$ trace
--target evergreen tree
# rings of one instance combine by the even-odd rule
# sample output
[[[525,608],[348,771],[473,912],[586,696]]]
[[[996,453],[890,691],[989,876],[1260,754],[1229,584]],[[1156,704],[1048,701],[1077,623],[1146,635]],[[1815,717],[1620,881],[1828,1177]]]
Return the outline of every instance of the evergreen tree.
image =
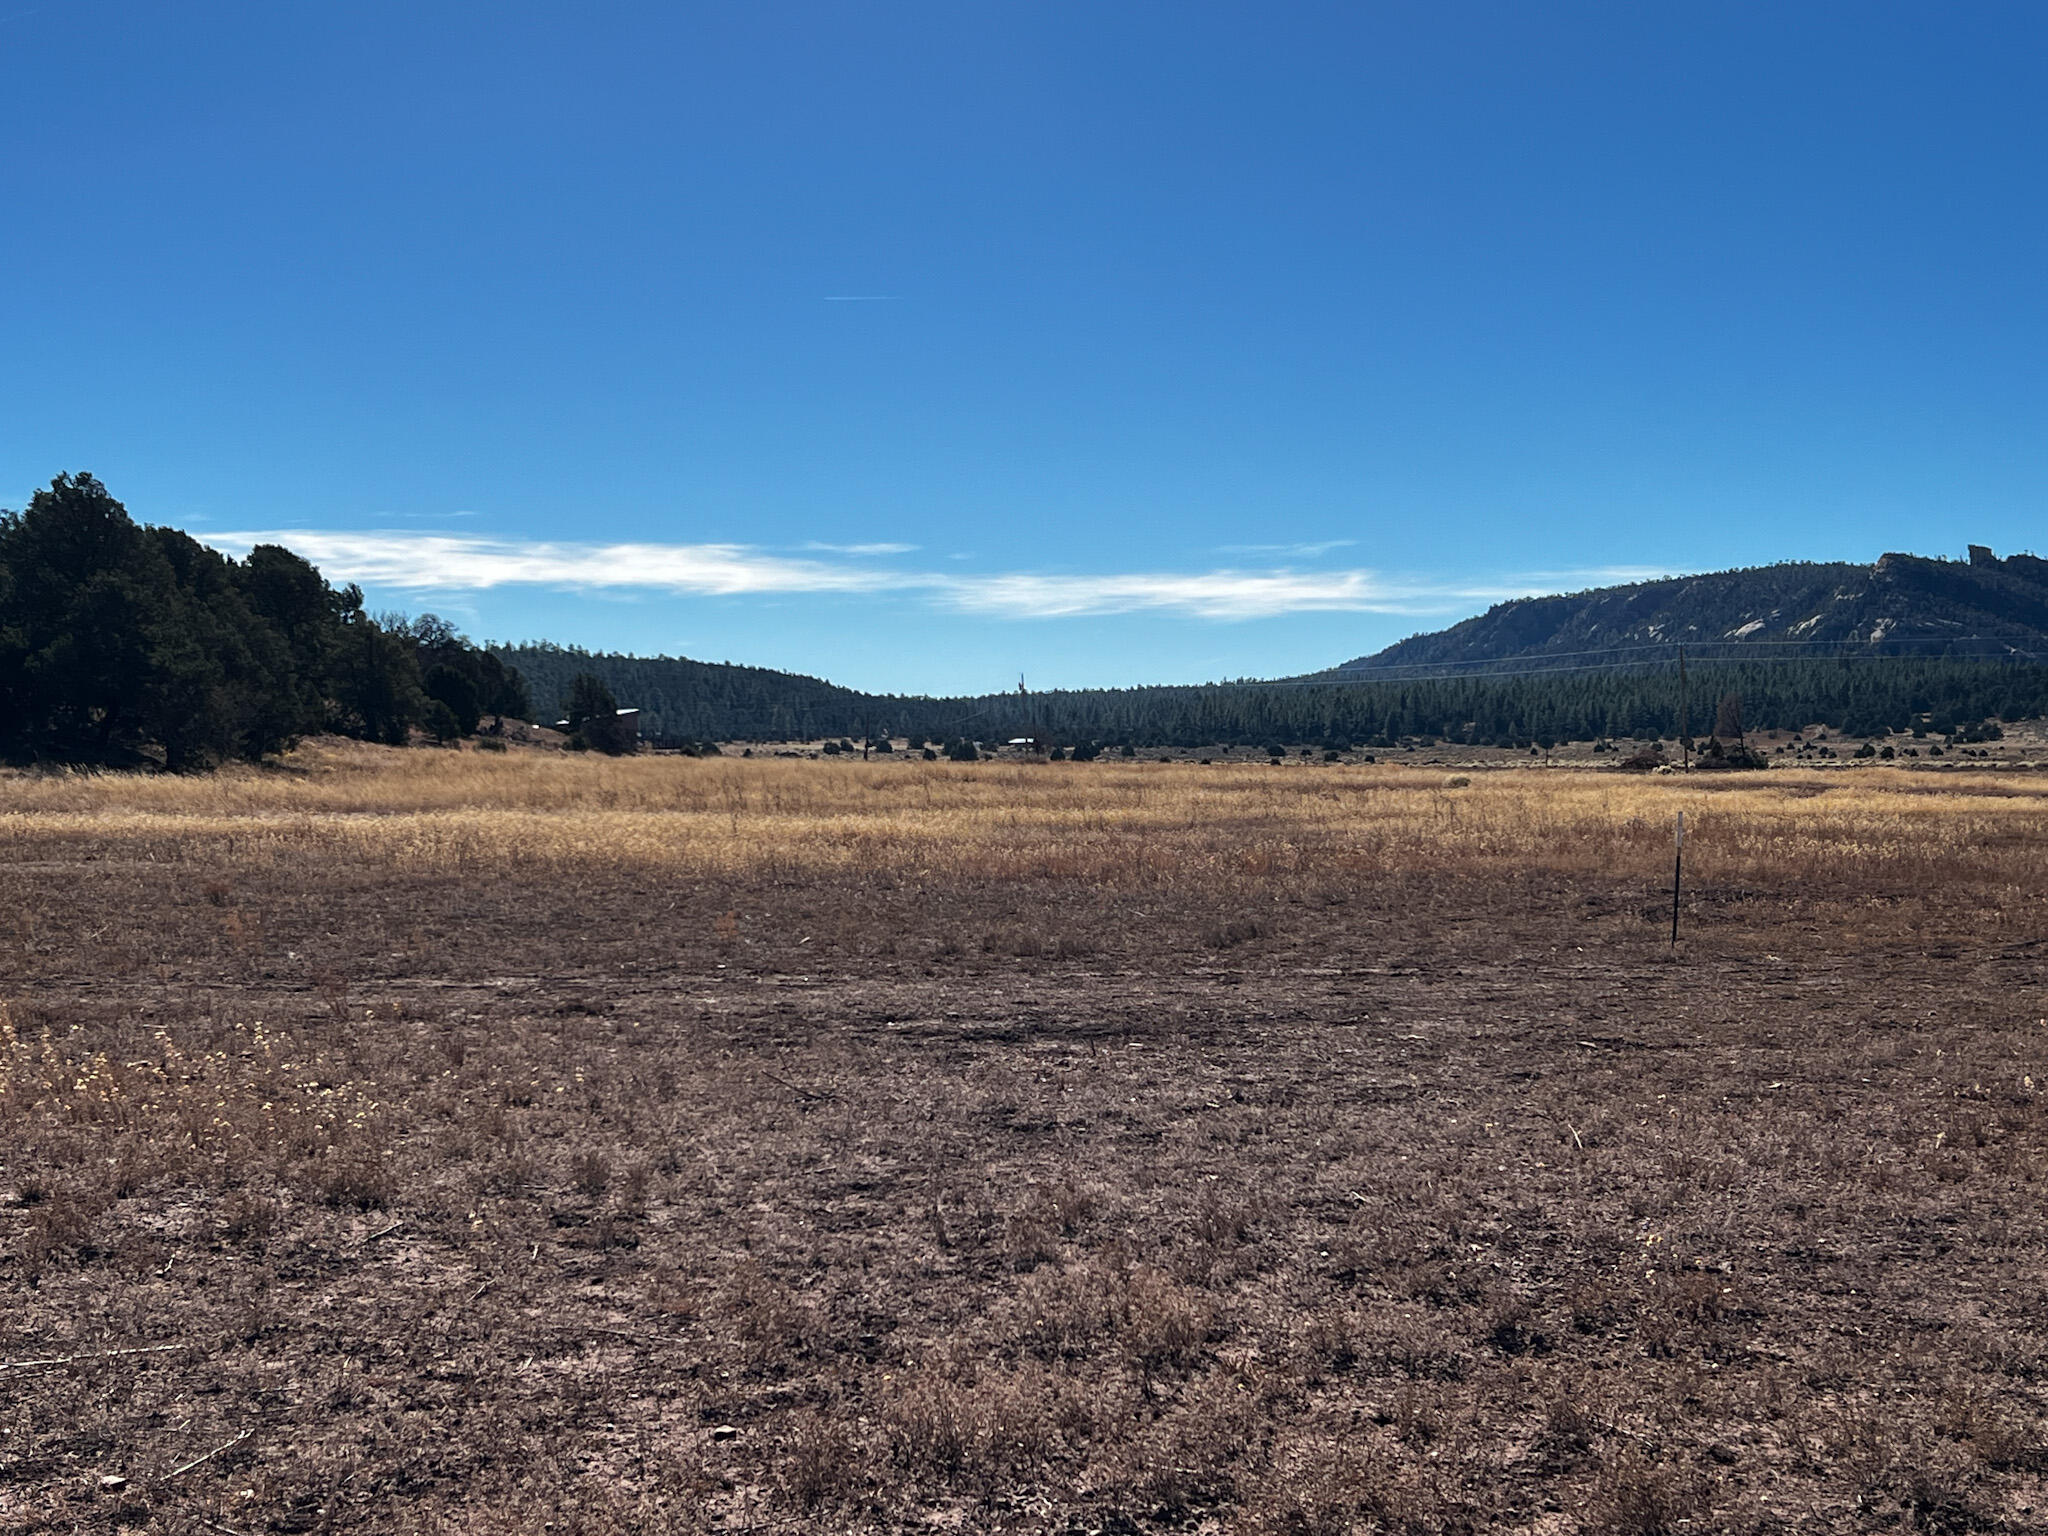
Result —
[[[157,704],[180,661],[179,606],[171,569],[159,549],[92,475],[60,475],[20,513],[0,518],[0,563],[9,568],[8,611],[0,624],[17,650],[9,681],[15,704],[5,725],[12,752],[34,758],[105,762],[132,759],[148,743],[152,726],[160,722]]]
[[[457,735],[474,735],[480,722],[481,708],[477,689],[463,669],[444,663],[437,663],[428,669],[423,680],[423,688],[428,698],[444,707]]]
[[[359,609],[343,624],[332,675],[334,710],[329,722],[344,733],[394,745],[406,743],[410,725],[423,716],[425,705],[416,658],[410,645],[400,636],[387,632]]]
[[[616,698],[603,680],[594,673],[584,672],[576,676],[562,701],[568,730],[573,734],[579,731],[586,722],[594,717],[610,717],[616,714]]]
[[[311,564],[279,546],[259,546],[239,563],[174,529],[141,526],[90,474],[60,475],[19,513],[0,513],[0,755],[16,759],[140,764],[158,760],[173,770],[202,768],[232,757],[253,758],[284,749],[306,732],[328,729],[401,744],[416,722],[474,730],[481,709],[523,714],[528,706],[524,680],[505,661],[473,646],[432,615],[391,632],[365,615],[359,588],[332,589]],[[436,678],[432,700],[421,685],[423,670]]]

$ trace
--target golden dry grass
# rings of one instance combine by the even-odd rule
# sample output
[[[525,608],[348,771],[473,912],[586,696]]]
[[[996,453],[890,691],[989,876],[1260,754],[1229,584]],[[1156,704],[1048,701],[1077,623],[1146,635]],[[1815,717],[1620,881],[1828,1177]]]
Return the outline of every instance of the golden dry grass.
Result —
[[[0,776],[0,1238],[0,1530],[360,1532],[937,1531],[1594,1536],[2040,1530],[2048,1503],[2048,1333],[2040,1325],[2048,1108],[2038,985],[2046,794],[2029,775],[1787,770],[1723,779],[1373,768],[691,760],[408,752],[314,742],[283,768],[210,777]],[[1666,944],[1671,820],[1690,825],[1685,947]]]
[[[1486,772],[1455,788],[1441,771],[1394,767],[1001,763],[974,765],[411,752],[323,741],[299,751],[284,770],[231,769],[207,778],[78,774],[0,778],[0,844],[105,843],[165,857],[199,839],[239,865],[270,866],[314,853],[424,872],[567,865],[594,858],[680,874],[797,877],[856,871],[981,879],[1075,878],[1124,886],[1512,869],[1652,876],[1667,858],[1675,812],[1685,811],[1692,865],[1702,879],[1759,883],[1954,880],[2016,891],[2035,885],[2048,782],[2025,775],[1941,775],[1901,770],[1782,770],[1733,778],[1642,777],[1574,771]]]

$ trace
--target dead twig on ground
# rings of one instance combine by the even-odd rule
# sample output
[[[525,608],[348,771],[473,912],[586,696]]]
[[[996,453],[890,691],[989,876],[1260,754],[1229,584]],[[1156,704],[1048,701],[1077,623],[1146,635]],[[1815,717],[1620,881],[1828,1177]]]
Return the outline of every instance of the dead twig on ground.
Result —
[[[163,1480],[167,1481],[179,1477],[242,1443],[251,1437],[255,1431],[251,1428],[244,1431],[227,1442],[165,1474]]]
[[[0,1371],[49,1367],[67,1364],[137,1355],[169,1352],[189,1347],[182,1343],[167,1344],[75,1353],[69,1355],[0,1362]]]
[[[829,1090],[817,1091],[804,1088],[774,1073],[765,1073],[768,1078],[793,1093],[806,1102],[831,1102],[838,1098],[837,1093]]]

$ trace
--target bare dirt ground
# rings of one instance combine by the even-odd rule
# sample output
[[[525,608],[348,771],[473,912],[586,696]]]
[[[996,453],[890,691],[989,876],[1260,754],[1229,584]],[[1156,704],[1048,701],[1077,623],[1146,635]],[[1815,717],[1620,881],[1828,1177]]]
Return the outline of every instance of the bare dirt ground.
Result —
[[[0,947],[0,1527],[11,1532],[507,1531],[2024,1532],[2048,1529],[2048,1062],[2038,801],[1959,840],[1952,873],[1768,878],[1712,854],[1740,819],[1710,820],[1674,954],[1662,843],[1612,871],[1444,839],[1374,863],[1137,880],[863,858],[847,868],[678,868],[606,857],[436,865],[323,838],[266,853],[263,826],[170,838],[113,817],[23,816],[5,841]],[[1909,835],[1896,806],[1858,821],[1873,846]]]

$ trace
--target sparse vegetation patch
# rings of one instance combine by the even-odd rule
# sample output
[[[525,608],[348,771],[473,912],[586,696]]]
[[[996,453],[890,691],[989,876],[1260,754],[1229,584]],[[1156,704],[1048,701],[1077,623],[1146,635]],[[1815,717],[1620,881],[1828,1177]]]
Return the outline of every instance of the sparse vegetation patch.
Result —
[[[2038,1306],[2048,1134],[2038,968],[2044,787],[2026,775],[1803,770],[1703,778],[1396,768],[1045,764],[401,752],[330,741],[206,778],[18,775],[0,779],[0,849],[13,899],[0,915],[0,1526],[10,1530],[1670,1532],[2037,1530],[2048,1458]],[[1688,820],[1685,942],[1668,944],[1670,821]]]

